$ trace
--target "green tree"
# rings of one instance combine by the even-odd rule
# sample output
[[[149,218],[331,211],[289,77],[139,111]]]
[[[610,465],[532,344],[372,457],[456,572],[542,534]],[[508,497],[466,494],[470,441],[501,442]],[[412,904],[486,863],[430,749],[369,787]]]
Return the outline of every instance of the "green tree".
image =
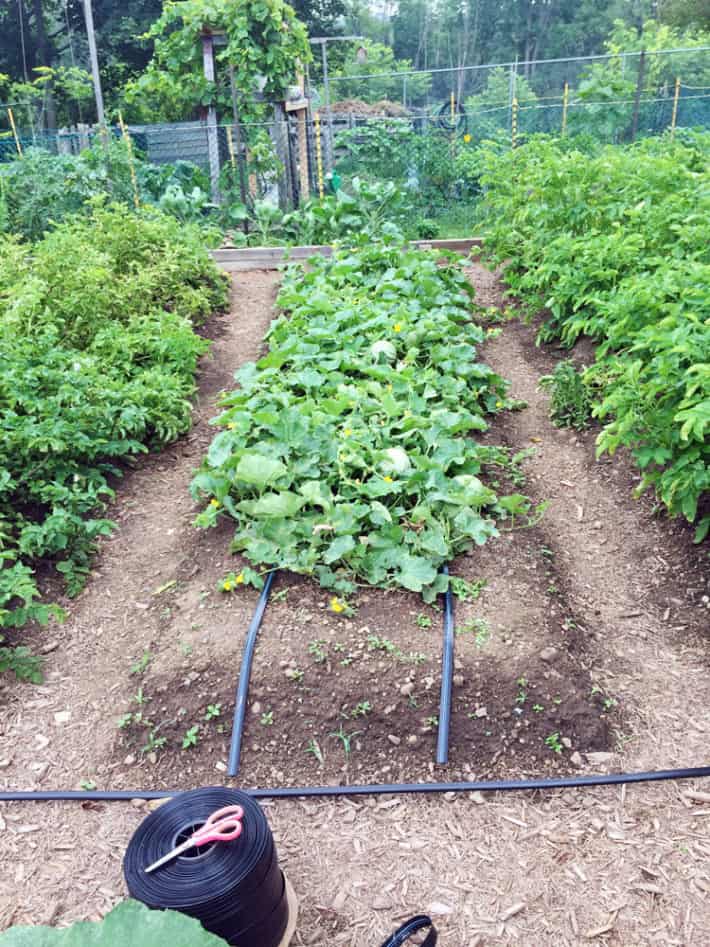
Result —
[[[332,72],[333,81],[332,94],[333,99],[357,98],[370,103],[386,99],[400,100],[403,93],[403,77],[386,74],[410,71],[413,67],[409,59],[396,60],[393,48],[367,39],[363,44],[367,54],[366,62],[359,62],[355,49],[361,44],[348,45],[348,51],[343,64]],[[410,101],[424,98],[431,85],[431,74],[422,73],[418,75],[407,77],[407,97]],[[362,74],[370,76],[382,74],[382,77],[363,79],[351,78]]]

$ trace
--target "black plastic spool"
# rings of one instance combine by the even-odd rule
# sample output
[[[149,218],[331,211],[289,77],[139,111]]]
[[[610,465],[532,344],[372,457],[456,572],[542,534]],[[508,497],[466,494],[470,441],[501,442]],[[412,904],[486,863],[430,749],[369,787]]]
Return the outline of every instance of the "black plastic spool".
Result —
[[[272,834],[263,811],[249,794],[233,789],[212,787],[182,793],[149,815],[136,830],[128,846],[124,860],[124,875],[130,895],[152,908],[178,910],[199,920],[206,930],[239,947],[278,947],[288,926],[289,914],[285,880],[279,866]],[[227,805],[240,805],[244,810],[242,834],[235,841],[208,845],[203,853],[191,850],[149,874],[144,869],[171,850],[188,829],[202,825],[213,812]]]

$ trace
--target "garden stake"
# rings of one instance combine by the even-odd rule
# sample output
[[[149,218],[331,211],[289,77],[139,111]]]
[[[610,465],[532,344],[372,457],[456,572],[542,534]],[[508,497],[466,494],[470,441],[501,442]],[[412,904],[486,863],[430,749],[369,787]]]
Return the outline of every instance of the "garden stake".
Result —
[[[119,124],[123,137],[125,141],[127,150],[131,179],[134,191],[134,203],[137,211],[140,209],[140,200],[134,161],[133,151],[131,138],[123,119],[122,113],[119,110]]]
[[[322,201],[324,197],[323,168],[321,132],[321,126],[319,113],[317,110],[314,117],[315,127],[315,139],[316,155],[317,173],[319,196]]]
[[[14,119],[12,108],[8,107],[7,109],[8,115],[14,138],[18,154],[21,159],[23,157],[23,153],[20,141],[18,135]]]
[[[681,84],[680,78],[676,77],[672,112],[671,127],[671,140],[674,140],[677,118],[678,107]]]
[[[564,84],[563,101],[563,107],[562,120],[561,133],[563,136],[566,134],[569,97],[569,85],[566,80]]]
[[[511,125],[511,145],[514,150],[517,145],[517,135],[518,113],[518,102],[517,97],[514,97],[512,102]]]

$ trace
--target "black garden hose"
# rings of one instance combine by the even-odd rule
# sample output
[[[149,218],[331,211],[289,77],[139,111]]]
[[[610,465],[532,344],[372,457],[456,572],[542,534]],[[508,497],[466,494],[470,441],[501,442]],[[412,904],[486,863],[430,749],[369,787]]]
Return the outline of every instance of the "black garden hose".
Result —
[[[447,584],[445,596],[444,627],[444,637],[442,661],[442,672],[438,729],[437,738],[436,763],[442,765],[448,763],[449,734],[450,728],[452,693],[454,665],[454,645],[455,639],[454,626],[453,595],[450,580]],[[448,567],[444,566],[441,572],[448,577]]]

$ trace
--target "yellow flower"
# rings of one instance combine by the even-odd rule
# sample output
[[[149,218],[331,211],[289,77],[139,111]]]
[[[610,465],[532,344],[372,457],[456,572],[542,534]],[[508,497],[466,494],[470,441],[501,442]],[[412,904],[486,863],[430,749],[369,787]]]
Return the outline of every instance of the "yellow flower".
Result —
[[[216,499],[214,499],[214,498],[210,500],[210,505],[213,507],[217,508],[220,506],[220,502]]]
[[[402,329],[402,325],[399,323],[395,323],[393,327],[394,331],[394,332],[399,333]]]
[[[503,402],[499,400],[497,401],[496,402],[496,408],[500,408],[503,407]]]
[[[223,583],[223,587],[222,585],[224,591],[231,591],[233,587],[232,583],[228,580]]]
[[[236,578],[236,584],[243,584],[245,580],[244,577],[243,573],[240,573]]]
[[[345,428],[343,432],[343,437],[347,437],[351,436],[353,432],[351,428]]]
[[[393,478],[387,475],[383,478],[385,482],[390,483],[394,482],[393,481]]]
[[[330,608],[333,612],[337,613],[341,613],[345,611],[345,606],[337,597],[333,596],[330,601]]]
[[[463,137],[463,141],[466,143],[470,143],[472,137],[470,133],[466,133]]]
[[[236,426],[234,423],[229,423],[226,427],[230,430],[234,430]]]
[[[393,387],[391,383],[388,383],[387,387],[387,391],[392,393]]]

